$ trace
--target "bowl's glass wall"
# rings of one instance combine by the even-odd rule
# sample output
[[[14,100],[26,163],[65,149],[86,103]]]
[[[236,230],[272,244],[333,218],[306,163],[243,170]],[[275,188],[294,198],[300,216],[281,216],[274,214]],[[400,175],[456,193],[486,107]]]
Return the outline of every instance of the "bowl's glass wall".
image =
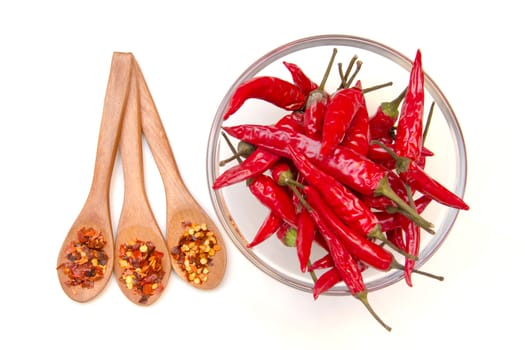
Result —
[[[257,75],[273,75],[292,81],[282,62],[287,61],[297,64],[315,81],[320,81],[334,47],[338,49],[335,63],[341,62],[344,68],[354,54],[364,63],[358,76],[364,88],[391,81],[393,86],[369,93],[366,97],[369,111],[373,113],[382,101],[394,99],[407,85],[412,59],[382,44],[358,37],[343,35],[328,35],[304,38],[284,45],[263,56],[242,73],[226,94],[218,109],[210,131],[207,158],[207,173],[212,203],[222,226],[235,245],[245,257],[268,275],[288,285],[304,291],[311,291],[313,284],[310,275],[299,272],[295,250],[284,246],[273,237],[253,249],[247,249],[245,243],[249,242],[268,213],[247,190],[244,182],[216,191],[210,186],[224,169],[217,163],[231,154],[221,135],[221,126],[248,123],[270,124],[281,117],[286,112],[262,101],[249,100],[239,111],[223,123],[222,116],[232,94],[240,83]],[[463,197],[466,181],[466,151],[460,127],[453,110],[443,94],[430,77],[425,75],[425,109],[427,113],[433,100],[435,104],[430,131],[424,146],[434,151],[435,156],[428,158],[426,170],[448,188]],[[449,233],[458,214],[456,210],[433,202],[422,215],[434,223],[436,234],[431,235],[422,231],[422,245],[417,267],[421,267],[434,253]],[[395,270],[388,272],[369,270],[364,276],[368,289],[373,291],[396,282],[403,278],[403,272]],[[339,83],[336,65],[327,84],[327,91],[334,91]],[[348,294],[345,285],[337,285],[327,294]],[[321,250],[313,249],[312,261],[324,254]],[[395,256],[402,262],[403,257]]]

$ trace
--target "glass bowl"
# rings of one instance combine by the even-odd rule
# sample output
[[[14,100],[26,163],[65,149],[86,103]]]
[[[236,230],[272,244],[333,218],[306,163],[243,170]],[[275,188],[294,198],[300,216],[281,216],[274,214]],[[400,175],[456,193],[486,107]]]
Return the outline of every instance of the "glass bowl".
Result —
[[[363,38],[346,35],[321,35],[300,39],[283,45],[264,55],[245,70],[233,83],[217,110],[209,136],[207,155],[207,177],[212,203],[221,225],[233,243],[248,260],[269,276],[291,287],[307,292],[312,292],[313,282],[310,275],[300,271],[295,248],[287,247],[274,236],[253,248],[246,248],[247,244],[253,237],[268,212],[251,194],[244,181],[218,190],[213,190],[212,185],[219,174],[235,162],[220,166],[219,162],[232,154],[221,134],[221,127],[248,123],[257,124],[271,124],[284,115],[285,111],[266,102],[253,99],[249,100],[225,122],[222,118],[232,94],[241,83],[255,76],[275,76],[292,81],[283,61],[295,63],[314,81],[320,83],[333,50],[337,47],[337,54],[325,90],[333,93],[341,81],[337,72],[337,63],[341,62],[344,68],[355,54],[363,63],[357,77],[364,88],[392,81],[391,86],[367,93],[366,98],[369,113],[373,113],[381,102],[392,100],[407,86],[415,50],[410,58],[383,44]],[[467,168],[466,150],[460,126],[452,108],[439,88],[429,76],[425,74],[425,118],[428,114],[431,102],[435,101],[430,130],[425,142],[426,147],[434,151],[435,155],[427,158],[426,171],[451,191],[463,197],[466,182]],[[436,252],[451,230],[459,211],[433,202],[423,213],[423,217],[435,225],[435,234],[431,235],[422,230],[420,256],[416,264],[419,269]],[[386,287],[403,279],[403,271],[393,269],[387,272],[367,268],[363,276],[369,292]],[[349,292],[342,282],[324,294],[345,295]],[[314,261],[326,253],[314,244],[310,261]],[[422,62],[425,67],[425,53],[422,51]]]

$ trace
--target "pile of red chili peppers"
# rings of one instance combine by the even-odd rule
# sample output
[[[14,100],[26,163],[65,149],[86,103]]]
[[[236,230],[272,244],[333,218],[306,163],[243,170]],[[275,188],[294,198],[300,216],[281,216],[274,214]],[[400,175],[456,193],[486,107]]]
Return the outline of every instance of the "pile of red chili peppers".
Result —
[[[415,55],[407,85],[393,101],[385,101],[371,114],[367,109],[365,94],[373,89],[363,89],[360,81],[353,83],[361,63],[354,56],[344,74],[339,64],[341,83],[335,92],[327,92],[324,87],[337,53],[335,48],[320,85],[312,81],[295,63],[283,62],[291,74],[292,82],[275,77],[259,76],[242,83],[232,96],[223,120],[230,118],[249,99],[263,100],[287,111],[276,123],[266,125],[246,124],[223,127],[224,132],[244,144],[254,145],[253,151],[239,159],[239,164],[230,167],[218,176],[213,185],[215,190],[243,181],[254,196],[269,209],[268,215],[247,247],[254,247],[275,235],[288,245],[295,246],[301,272],[323,271],[318,278],[314,275],[314,299],[342,281],[351,293],[362,302],[372,314],[386,329],[391,330],[376,314],[367,301],[367,291],[362,272],[369,268],[387,271],[394,268],[403,270],[406,283],[412,287],[411,273],[420,273],[443,279],[414,269],[419,254],[421,229],[434,234],[432,223],[420,216],[425,208],[434,201],[446,206],[464,210],[470,208],[463,200],[425,172],[426,159],[434,154],[423,145],[427,129],[424,123],[424,75],[420,51]],[[311,263],[310,255],[314,243],[326,249],[326,256]],[[401,253],[405,263],[396,262],[393,251]],[[349,74],[357,62],[354,74]]]

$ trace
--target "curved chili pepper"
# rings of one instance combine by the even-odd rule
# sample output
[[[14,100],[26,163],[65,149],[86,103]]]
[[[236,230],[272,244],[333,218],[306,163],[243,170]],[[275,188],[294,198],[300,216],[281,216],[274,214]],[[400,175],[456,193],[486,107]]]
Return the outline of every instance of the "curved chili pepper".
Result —
[[[403,217],[400,218],[404,233],[404,241],[405,247],[404,251],[413,256],[418,256],[420,247],[420,228],[412,222]],[[406,283],[410,286],[412,286],[411,274],[414,269],[415,265],[415,260],[407,257],[405,257],[404,272],[404,276]]]
[[[305,96],[306,96],[312,91],[318,88],[318,85],[309,78],[299,66],[293,63],[287,62],[283,62],[283,63],[290,73],[292,77],[293,82],[299,87]]]
[[[418,160],[422,150],[423,128],[424,98],[424,72],[422,66],[421,53],[418,49],[413,63],[409,81],[405,98],[401,107],[394,145],[394,151],[400,156],[409,158],[413,160]]]
[[[384,271],[388,270],[392,267],[393,261],[393,257],[391,253],[361,235],[355,233],[345,225],[341,221],[328,205],[324,202],[319,192],[312,187],[308,185],[303,187],[303,190],[310,208],[308,209],[320,230],[322,226],[334,233],[344,244],[353,256],[371,266]]]
[[[375,214],[379,222],[380,228],[381,226],[382,231],[387,232],[394,230],[400,227],[401,225],[399,221],[399,213],[390,213],[386,211],[376,212]],[[432,201],[430,197],[426,196],[422,196],[415,200],[416,211],[421,214]],[[405,249],[400,247],[398,248]]]
[[[308,271],[313,271],[319,269],[323,269],[333,267],[334,262],[330,254],[330,252],[322,257],[313,262],[308,268]]]
[[[212,186],[213,189],[216,190],[248,179],[264,172],[272,167],[281,157],[273,152],[263,148],[258,147],[240,163],[226,170],[217,177]],[[296,113],[295,112],[286,115],[279,120],[275,126],[285,130],[297,131],[299,132],[303,131],[303,126]]]
[[[272,178],[263,174],[261,174],[253,178],[248,181],[248,187],[252,194],[265,206],[270,209],[270,211],[280,216],[282,220],[289,224],[295,225],[296,218],[295,217],[295,209],[291,198],[285,189],[277,184]]]
[[[246,100],[253,98],[264,100],[278,107],[288,110],[298,110],[302,108],[306,100],[306,97],[299,87],[285,80],[276,77],[265,76],[255,77],[241,84],[234,92],[222,119],[226,120],[233,114],[244,104]]]
[[[303,206],[297,216],[297,233],[296,244],[297,254],[300,266],[301,272],[306,272],[311,252],[312,244],[314,240],[316,228],[315,224],[307,210]]]
[[[366,108],[359,108],[352,121],[346,133],[344,138],[341,143],[342,145],[352,149],[357,153],[367,157],[368,151],[370,138],[369,121],[369,117],[368,112]]]
[[[351,88],[344,88],[337,91],[333,94],[326,108],[323,120],[321,151],[321,154],[326,155],[330,154],[340,143],[343,139],[355,115],[360,108],[365,108],[363,97],[361,89],[353,87]]]
[[[315,187],[322,195],[329,205],[336,213],[343,222],[356,232],[362,235],[366,236],[378,225],[378,220],[373,212],[352,192],[345,186],[334,178],[318,168],[302,154],[289,147],[290,156],[296,167],[309,184]]]
[[[272,126],[244,124],[230,127],[222,127],[228,134],[241,140],[269,149],[282,156],[290,158],[289,145],[298,152],[302,153],[321,169],[357,192],[366,195],[386,196],[395,202],[410,218],[427,231],[432,232],[432,224],[423,218],[391,189],[387,177],[390,172],[380,165],[346,147],[337,146],[330,155],[326,156],[320,153],[321,143],[303,134],[279,129]]]
[[[274,234],[281,225],[282,221],[281,216],[271,211],[261,225],[258,230],[251,242],[247,246],[248,248],[252,248],[261,243],[267,239]]]
[[[332,268],[323,273],[317,280],[314,284],[313,291],[313,296],[315,300],[322,294],[330,289],[338,283],[342,281],[341,275],[336,267],[332,267]]]
[[[347,246],[343,244],[339,238],[325,222],[315,210],[311,210],[310,213],[315,221],[318,225],[319,230],[326,241],[335,266],[340,275],[341,279],[345,284],[352,295],[362,302],[363,304],[378,322],[386,329],[390,331],[392,329],[383,322],[371,307],[368,301],[367,295],[368,293],[363,277],[358,264],[347,249]]]

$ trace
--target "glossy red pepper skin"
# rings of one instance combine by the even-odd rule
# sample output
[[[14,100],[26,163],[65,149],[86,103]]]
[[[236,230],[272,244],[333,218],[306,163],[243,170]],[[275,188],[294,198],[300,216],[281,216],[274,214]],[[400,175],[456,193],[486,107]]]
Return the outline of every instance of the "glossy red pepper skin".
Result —
[[[317,190],[310,186],[304,186],[303,190],[307,200],[311,208],[310,213],[320,231],[326,239],[326,236],[323,230],[328,230],[339,238],[349,252],[359,260],[377,269],[385,271],[390,269],[393,263],[393,258],[392,254],[373,242],[361,235],[357,234],[351,230],[345,225],[341,221],[328,205],[324,202]],[[327,241],[329,248],[330,243]]]
[[[318,225],[320,231],[328,245],[330,253],[334,262],[335,267],[339,273],[342,280],[353,296],[366,291],[366,287],[361,272],[357,263],[347,249],[347,248],[341,241],[323,221],[315,211],[312,211],[311,214]]]
[[[401,107],[394,145],[394,151],[400,156],[415,160],[419,159],[422,148],[423,122],[424,110],[424,74],[422,66],[421,53],[418,49],[412,66],[409,83],[407,89],[405,98]]]
[[[400,177],[413,188],[413,190],[418,191],[438,202],[450,207],[464,210],[468,210],[469,206],[457,195],[449,190],[427,174],[425,172],[416,162],[410,160],[408,168],[404,171],[400,172]]]
[[[279,129],[275,127],[263,125],[252,125],[247,124],[243,125],[228,127],[223,127],[223,130],[232,136],[242,140],[270,150],[282,156],[290,158],[288,149],[288,145],[298,152],[303,154],[322,170],[331,175],[339,181],[348,186],[359,193],[366,195],[374,195],[374,193],[387,173],[386,169],[380,165],[346,147],[338,146],[330,155],[325,156],[320,153],[321,143],[301,133],[297,133]]]
[[[333,260],[330,254],[330,252],[322,257],[313,262],[308,268],[308,271],[313,271],[319,269],[323,269],[333,267]]]
[[[420,238],[421,232],[420,227],[416,225],[412,222],[401,216],[400,219],[404,234],[404,243],[405,247],[404,251],[413,256],[418,256],[420,248]],[[412,286],[411,274],[415,266],[415,260],[405,257],[404,272],[404,277],[407,285]]]
[[[327,106],[330,101],[330,96],[324,91],[317,89],[309,94],[306,104],[304,115],[304,122],[305,134],[315,139],[321,139],[322,135],[323,126],[324,118],[326,112]]]
[[[340,273],[336,267],[332,267],[332,268],[323,273],[317,280],[314,284],[313,291],[313,296],[315,300],[322,294],[329,290],[342,280]]]
[[[243,162],[228,169],[219,175],[214,182],[212,187],[215,190],[240,182],[261,174],[272,167],[281,157],[272,152],[262,148],[258,148],[250,154]]]
[[[299,87],[285,80],[276,77],[264,76],[255,77],[241,84],[234,92],[230,100],[226,111],[223,116],[223,119],[226,120],[240,108],[247,100],[252,98],[264,100],[278,107],[288,110],[298,110],[302,108],[306,101],[306,96]]]
[[[374,115],[370,119],[369,123],[370,129],[370,139],[375,140],[387,139],[391,140],[393,135],[392,130],[398,118],[399,114],[399,106],[404,98],[406,93],[406,88],[395,99],[391,101],[383,102],[379,105]]]
[[[297,216],[297,226],[296,249],[301,271],[306,272],[311,252],[312,245],[314,241],[316,229],[316,226],[312,218],[306,209],[303,206]]]
[[[326,155],[330,154],[342,141],[355,115],[360,108],[367,108],[363,103],[362,91],[358,88],[353,87],[351,88],[344,88],[337,91],[333,94],[328,104],[324,115],[322,133],[321,154]]]
[[[290,147],[289,150],[291,158],[299,172],[310,185],[315,187],[334,211],[344,223],[357,233],[366,236],[377,226],[378,220],[374,213],[352,192],[345,186],[334,178],[318,168],[302,154]]]
[[[306,97],[312,91],[318,88],[318,85],[309,78],[299,66],[293,63],[287,62],[283,62],[283,63],[290,73],[293,81],[295,85],[299,87]]]
[[[243,162],[232,167],[226,170],[217,177],[212,186],[214,190],[215,190],[249,179],[262,173],[271,168],[281,157],[273,152],[259,147],[246,158]],[[286,130],[301,132],[303,131],[303,126],[301,117],[296,113],[290,113],[281,118],[276,124],[276,127]]]
[[[374,213],[378,219],[380,227],[383,232],[388,232],[396,229],[402,226],[399,220],[399,214],[395,213],[392,214],[385,211],[381,212]],[[416,211],[420,214],[423,212],[432,201],[431,197],[426,196],[422,196],[415,200]]]
[[[256,246],[266,240],[274,234],[282,224],[282,220],[281,217],[273,212],[270,212],[259,228],[257,232],[251,242],[247,246],[248,248],[252,248]]]
[[[286,189],[279,185],[270,177],[264,174],[260,174],[254,178],[249,180],[248,187],[252,194],[265,206],[272,212],[278,215],[282,220],[291,225],[295,225],[296,219],[295,208],[293,204],[292,199]]]
[[[355,115],[346,133],[344,138],[341,143],[342,145],[352,149],[357,153],[367,157],[370,140],[369,120],[369,116],[366,108],[360,108]]]

